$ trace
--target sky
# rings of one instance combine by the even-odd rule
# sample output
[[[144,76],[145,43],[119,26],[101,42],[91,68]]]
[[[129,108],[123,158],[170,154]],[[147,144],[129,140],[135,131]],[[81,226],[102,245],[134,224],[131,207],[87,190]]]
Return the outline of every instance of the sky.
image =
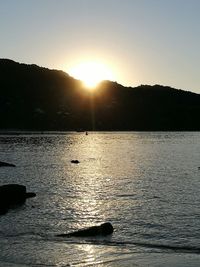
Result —
[[[35,64],[52,69],[64,70],[69,73],[71,68],[82,62],[89,60],[96,60],[102,62],[111,69],[114,74],[114,80],[125,86],[137,86],[141,84],[147,84],[152,85],[157,84],[166,85],[176,88],[200,93],[200,0],[195,0],[0,0],[0,58],[8,58],[22,63]]]

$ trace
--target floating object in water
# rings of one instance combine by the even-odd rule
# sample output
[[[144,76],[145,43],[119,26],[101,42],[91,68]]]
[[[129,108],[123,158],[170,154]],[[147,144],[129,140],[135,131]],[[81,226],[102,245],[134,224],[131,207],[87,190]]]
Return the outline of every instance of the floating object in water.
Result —
[[[98,226],[93,226],[85,229],[81,229],[77,231],[65,234],[60,234],[56,236],[63,237],[82,237],[99,236],[105,236],[109,235],[113,233],[114,229],[111,223],[107,222],[108,223],[104,223]]]
[[[77,164],[81,162],[77,160],[71,160],[71,163]]]

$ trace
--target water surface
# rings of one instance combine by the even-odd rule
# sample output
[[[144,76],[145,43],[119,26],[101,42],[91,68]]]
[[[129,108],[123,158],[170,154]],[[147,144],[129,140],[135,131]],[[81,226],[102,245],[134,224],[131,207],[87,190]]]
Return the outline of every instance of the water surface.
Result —
[[[0,184],[11,183],[18,183],[26,185],[28,191],[36,192],[37,198],[27,200],[26,204],[0,217],[0,266],[199,266],[200,256],[200,169],[200,132],[132,132],[102,133],[98,132],[87,135],[83,133],[0,135],[0,160],[16,164],[16,168],[0,168]],[[64,233],[88,226],[99,224],[110,220],[115,229],[113,236],[103,238],[58,238],[56,234]],[[80,164],[71,164],[72,159],[80,160]]]

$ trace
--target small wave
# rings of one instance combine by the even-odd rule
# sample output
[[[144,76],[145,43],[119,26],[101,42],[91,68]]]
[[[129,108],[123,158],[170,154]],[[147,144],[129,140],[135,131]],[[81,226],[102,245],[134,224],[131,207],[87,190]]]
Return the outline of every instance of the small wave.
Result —
[[[184,246],[174,245],[160,244],[144,243],[137,242],[133,243],[134,245],[141,246],[149,248],[162,249],[168,250],[172,250],[176,252],[180,252],[187,253],[185,252],[192,253],[200,253],[200,247],[194,246]]]
[[[136,242],[125,242],[113,241],[115,242],[105,241],[110,244],[110,243],[114,245],[131,245],[148,248],[164,250],[171,250],[175,252],[180,252],[187,253],[185,252],[192,253],[200,253],[200,247],[196,246],[185,246],[177,245],[159,244],[150,243]]]
[[[40,237],[42,238],[42,235],[38,233],[32,232],[34,231],[29,231],[29,232],[13,233],[8,233],[4,234],[6,233],[1,233],[1,236],[5,238],[5,237],[8,238],[24,237],[28,236],[27,237],[31,236]]]
[[[115,196],[118,196],[116,197],[123,198],[132,198],[136,196],[135,194],[119,194]]]
[[[98,245],[117,246],[129,246],[127,245],[134,246],[147,248],[172,251],[181,253],[200,253],[200,247],[196,246],[187,246],[162,244],[150,243],[137,242],[125,241],[115,241],[103,239],[84,239],[80,238],[72,239],[74,238],[71,238],[67,239],[62,239],[62,241],[72,244],[89,244]],[[55,241],[59,241],[58,237]]]
[[[160,250],[170,251],[182,253],[191,253],[200,254],[200,246],[180,245],[167,244],[151,243],[143,242],[135,241],[137,242],[127,241],[123,241],[111,240],[110,237],[106,238],[107,237],[98,237],[90,238],[92,237],[82,238],[72,238],[74,237],[63,238],[57,237],[54,235],[49,236],[44,234],[44,235],[43,235],[32,231],[28,232],[13,234],[8,234],[3,236],[8,238],[25,237],[35,237],[36,240],[41,239],[44,241],[60,242],[64,242],[70,244],[80,244],[84,245],[85,244],[89,244],[103,246],[120,246],[124,247],[131,246]]]

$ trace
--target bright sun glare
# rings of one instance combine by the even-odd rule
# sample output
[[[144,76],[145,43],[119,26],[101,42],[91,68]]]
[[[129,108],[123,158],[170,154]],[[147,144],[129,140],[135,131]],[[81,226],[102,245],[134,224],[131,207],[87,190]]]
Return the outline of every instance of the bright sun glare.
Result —
[[[111,70],[105,65],[101,63],[93,61],[89,61],[87,62],[83,62],[73,67],[69,70],[70,75],[77,79],[81,80],[84,84],[85,87],[89,89],[93,89],[103,80],[113,80],[113,74]]]

